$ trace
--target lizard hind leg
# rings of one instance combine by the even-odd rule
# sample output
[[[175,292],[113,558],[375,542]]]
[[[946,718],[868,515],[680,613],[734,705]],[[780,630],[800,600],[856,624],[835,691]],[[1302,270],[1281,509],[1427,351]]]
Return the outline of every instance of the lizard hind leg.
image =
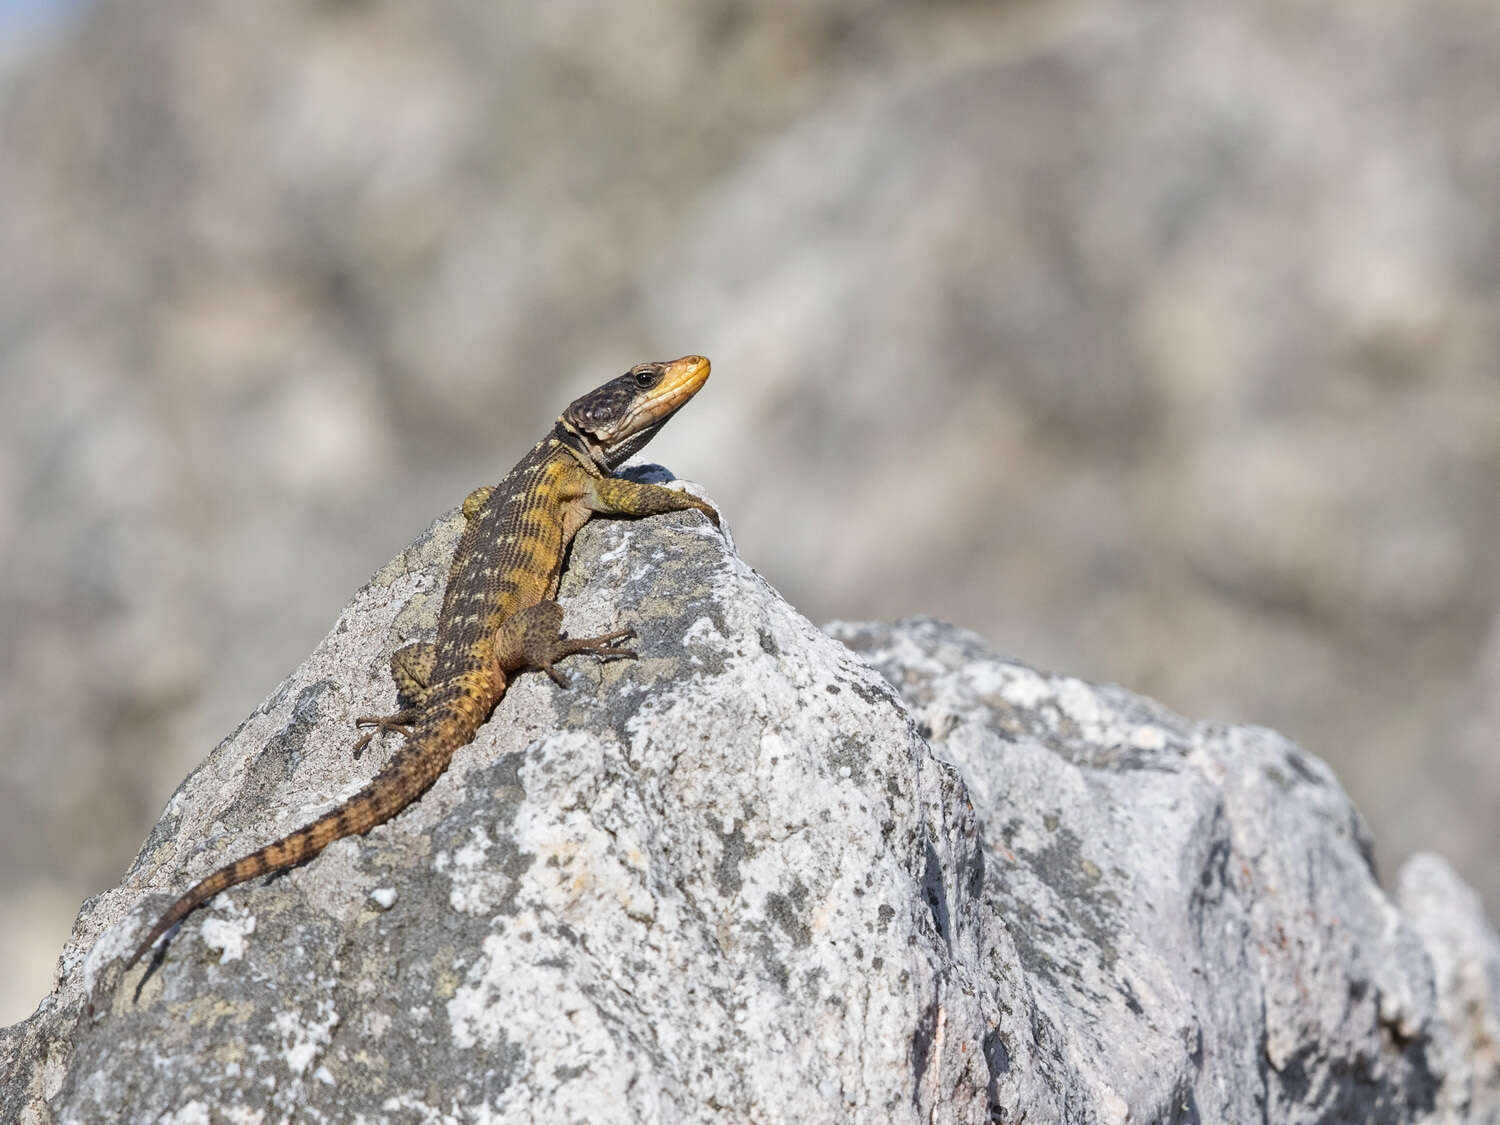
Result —
[[[419,716],[421,705],[428,693],[436,661],[435,645],[421,641],[394,650],[390,658],[390,670],[397,687],[398,700],[406,705],[400,710],[387,716],[364,716],[354,719],[357,727],[374,726],[375,730],[360,737],[352,749],[353,756],[358,758],[377,734],[387,731],[410,735],[410,725]]]
[[[627,628],[589,638],[567,638],[562,631],[563,609],[557,602],[544,600],[512,616],[496,631],[495,658],[503,672],[529,667],[543,671],[560,686],[567,687],[569,683],[554,664],[568,656],[581,653],[603,658],[616,657],[633,658],[637,655],[633,649],[615,646],[613,642],[636,636],[633,628]]]
[[[397,688],[398,698],[401,702],[414,706],[421,705],[430,687],[436,663],[436,649],[434,644],[427,642],[410,643],[397,649],[390,656],[390,671]]]

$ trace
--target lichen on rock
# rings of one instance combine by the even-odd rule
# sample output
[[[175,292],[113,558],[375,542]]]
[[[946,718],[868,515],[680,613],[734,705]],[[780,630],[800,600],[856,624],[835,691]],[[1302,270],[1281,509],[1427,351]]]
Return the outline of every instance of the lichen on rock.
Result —
[[[1500,1098],[1491,1031],[1500,1012],[1500,943],[1461,882],[1431,858],[1408,866],[1398,907],[1375,882],[1364,824],[1326,767],[1271,731],[1192,722],[1132,693],[1037,671],[994,655],[975,635],[927,620],[813,627],[695,516],[594,522],[580,534],[560,593],[574,634],[633,625],[641,658],[602,665],[570,660],[571,689],[525,675],[432,791],[393,821],[279,878],[235,888],[186,921],[153,974],[120,973],[119,962],[162,901],[197,876],[348,796],[392,746],[352,759],[350,717],[390,704],[384,654],[425,630],[454,518],[444,519],[357,594],[318,649],[187,780],[121,885],[86,903],[59,964],[58,986],[32,1018],[0,1033],[0,1119],[27,1121],[153,1120],[194,1107],[227,1120],[857,1121],[1462,1120],[1495,1115]]]

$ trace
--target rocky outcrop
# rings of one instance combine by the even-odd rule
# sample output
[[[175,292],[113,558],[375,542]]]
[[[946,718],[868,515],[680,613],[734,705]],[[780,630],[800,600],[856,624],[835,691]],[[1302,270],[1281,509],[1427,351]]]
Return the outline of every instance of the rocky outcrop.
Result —
[[[513,4],[90,0],[50,45],[0,72],[0,629],[0,1023],[32,1010],[80,897],[112,883],[178,779],[310,649],[347,593],[444,507],[502,474],[571,397],[639,360],[694,351],[714,359],[715,383],[653,449],[712,483],[756,564],[813,619],[934,611],[1044,665],[1133,685],[1192,713],[1269,721],[1333,761],[1391,861],[1438,846],[1499,911],[1500,754],[1471,754],[1465,734],[1483,621],[1500,612],[1500,267],[1500,47],[1493,0],[1026,0],[797,0],[755,5],[712,0]]]
[[[1399,906],[1376,884],[1366,826],[1326,765],[1268,729],[1191,722],[1125,690],[1041,673],[991,654],[976,636],[928,620],[831,629],[894,682],[936,754],[959,769],[975,805],[989,868],[983,897],[1001,938],[999,984],[1024,981],[999,1003],[1016,1014],[1000,1024],[1007,1058],[996,1095],[1008,1121],[1030,1106],[1039,1120],[1352,1122],[1500,1120],[1495,1019],[1500,1010],[1500,946],[1474,895],[1440,858],[1421,854],[1401,871]]]
[[[602,666],[570,661],[571,690],[524,676],[435,788],[394,821],[279,878],[234,889],[185,921],[159,967],[121,975],[120,962],[159,907],[194,878],[354,792],[391,745],[352,760],[350,717],[389,705],[384,654],[431,627],[458,521],[443,519],[360,591],[315,653],[183,783],[121,886],[86,903],[60,961],[56,988],[32,1018],[0,1033],[0,1119],[39,1122],[229,1120],[979,1122],[1481,1120],[1500,1115],[1500,944],[1472,894],[1434,857],[1408,864],[1395,902],[1374,881],[1366,829],[1327,767],[1270,731],[1191,722],[1129,692],[1039,672],[990,653],[974,635],[927,620],[814,628],[695,515],[636,522],[595,521],[580,536],[561,592],[573,631],[636,626],[641,659]]]

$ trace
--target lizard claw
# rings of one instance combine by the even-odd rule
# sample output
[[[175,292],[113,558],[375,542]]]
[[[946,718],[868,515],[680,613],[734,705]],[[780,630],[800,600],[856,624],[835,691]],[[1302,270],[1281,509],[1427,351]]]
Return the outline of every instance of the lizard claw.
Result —
[[[354,722],[356,727],[372,727],[376,729],[360,737],[352,748],[352,756],[358,759],[377,734],[388,731],[411,737],[411,727],[408,721],[414,717],[414,711],[410,709],[390,716],[364,716],[356,718]]]

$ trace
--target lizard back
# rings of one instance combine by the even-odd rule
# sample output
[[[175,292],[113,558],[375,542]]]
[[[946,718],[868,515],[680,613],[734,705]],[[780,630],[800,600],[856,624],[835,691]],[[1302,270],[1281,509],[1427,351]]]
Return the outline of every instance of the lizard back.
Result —
[[[568,544],[565,489],[569,477],[585,470],[557,439],[551,436],[536,445],[492,491],[467,524],[451,562],[437,630],[435,680],[440,681],[487,661],[497,628],[513,615],[554,595]]]

